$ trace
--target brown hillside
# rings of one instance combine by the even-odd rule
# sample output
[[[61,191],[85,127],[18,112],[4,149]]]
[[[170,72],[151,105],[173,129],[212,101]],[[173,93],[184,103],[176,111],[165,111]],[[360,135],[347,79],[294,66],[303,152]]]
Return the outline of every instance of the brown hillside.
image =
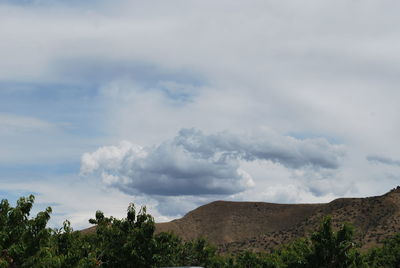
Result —
[[[325,204],[278,204],[258,202],[239,202],[217,201],[200,207],[186,214],[183,218],[164,223],[157,223],[156,228],[157,232],[172,231],[187,241],[197,237],[205,237],[211,242],[219,246],[220,250],[233,252],[244,249],[261,250],[268,250],[282,243],[286,243],[298,237],[306,236],[316,229],[324,216],[331,214],[335,227],[344,222],[352,223],[356,230],[356,238],[361,244],[364,249],[380,243],[383,239],[400,231],[400,189],[399,187],[382,196],[362,198],[341,198]]]

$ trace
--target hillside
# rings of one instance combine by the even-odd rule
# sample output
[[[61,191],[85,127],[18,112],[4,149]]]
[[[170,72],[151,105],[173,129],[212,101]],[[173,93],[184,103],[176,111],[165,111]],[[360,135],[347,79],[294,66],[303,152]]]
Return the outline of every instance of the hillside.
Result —
[[[282,243],[288,242],[297,237],[306,236],[316,229],[324,216],[331,214],[335,227],[344,222],[351,222],[356,229],[356,240],[361,243],[363,250],[380,243],[384,239],[400,231],[400,188],[398,187],[384,195],[364,198],[341,198],[325,204],[279,204],[259,202],[239,202],[217,201],[202,206],[186,214],[183,218],[164,223],[157,223],[156,232],[171,231],[187,240],[199,237],[204,237],[219,247],[220,251],[234,252],[245,249],[260,250],[270,249]]]

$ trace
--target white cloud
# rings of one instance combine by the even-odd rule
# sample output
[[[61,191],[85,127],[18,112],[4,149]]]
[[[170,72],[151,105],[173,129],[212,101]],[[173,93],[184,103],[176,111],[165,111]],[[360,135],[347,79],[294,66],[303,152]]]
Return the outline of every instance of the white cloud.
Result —
[[[243,190],[252,185],[251,177],[242,170],[240,170],[236,159],[226,159],[222,156],[215,154],[207,156],[199,156],[197,152],[188,150],[173,142],[166,142],[153,148],[144,148],[137,150],[141,147],[131,146],[128,150],[124,150],[123,146],[117,146],[103,147],[91,154],[84,154],[82,158],[82,166],[81,170],[83,175],[94,172],[100,172],[104,182],[125,192],[131,194],[170,195],[227,194],[238,192]]]
[[[37,7],[0,5],[0,59],[0,79],[4,81],[50,81],[96,85],[100,90],[86,102],[96,102],[105,114],[99,123],[104,131],[101,142],[97,138],[96,149],[103,144],[116,144],[121,140],[131,140],[143,146],[137,146],[127,143],[103,148],[83,156],[82,173],[97,173],[107,185],[118,185],[128,192],[134,189],[144,189],[148,192],[162,192],[166,186],[160,182],[160,189],[151,191],[146,181],[132,182],[132,163],[140,162],[149,165],[139,170],[148,177],[152,170],[156,175],[167,173],[167,180],[172,181],[171,166],[180,172],[196,171],[201,167],[222,180],[205,179],[212,191],[234,193],[231,199],[312,202],[347,195],[380,194],[398,184],[399,173],[397,165],[373,165],[364,158],[368,155],[389,155],[393,158],[378,162],[395,163],[400,159],[396,145],[400,133],[398,100],[400,96],[398,71],[400,55],[398,48],[400,37],[397,27],[400,21],[397,11],[397,1],[311,1],[307,2],[271,1],[180,1],[102,1],[101,6],[43,5]],[[19,139],[5,139],[0,160],[43,159],[47,160],[76,157],[83,151],[90,151],[83,144],[94,140],[65,139],[62,132],[32,136],[28,134],[47,128],[46,122],[27,116],[14,121],[0,116],[2,130],[22,131]],[[199,148],[185,143],[164,142],[182,128],[192,127],[214,134],[226,129],[228,133],[245,133],[267,127],[277,134],[267,142],[242,138],[235,140],[223,135],[225,143],[201,144]],[[190,190],[187,196],[168,199],[170,212],[178,213],[212,199],[190,195],[195,190]],[[240,148],[241,156],[219,165],[210,158],[195,159],[195,152],[205,157],[206,153],[232,152],[232,148]],[[333,144],[345,144],[346,156],[339,162],[341,148]],[[166,171],[156,170],[156,160],[165,165]],[[252,180],[256,187],[249,188],[246,183]],[[156,204],[165,201],[151,199]],[[13,156],[16,151],[25,155]],[[186,146],[189,152],[179,149]],[[207,142],[213,138],[205,135]],[[267,159],[248,162],[244,160]],[[150,176],[150,182],[158,181]],[[200,148],[209,148],[203,153]]]
[[[254,185],[251,175],[240,167],[239,160],[247,161],[264,160],[280,164],[291,169],[298,169],[305,168],[315,170],[316,173],[326,169],[337,169],[344,150],[341,146],[329,144],[325,139],[313,139],[299,140],[292,137],[282,137],[265,132],[263,136],[243,136],[222,132],[208,136],[195,129],[182,129],[177,136],[158,145],[149,147],[142,147],[123,142],[118,146],[103,147],[92,153],[85,153],[82,157],[81,174],[86,175],[100,173],[104,182],[129,194],[145,194],[165,196],[218,194],[223,195],[232,194],[244,191]]]
[[[316,196],[313,192],[306,188],[300,185],[292,184],[284,185],[280,184],[276,184],[259,193],[260,197],[258,197],[262,200],[271,201],[279,203],[320,203],[329,202],[333,200],[336,196],[335,194],[329,193],[325,195],[321,196]]]

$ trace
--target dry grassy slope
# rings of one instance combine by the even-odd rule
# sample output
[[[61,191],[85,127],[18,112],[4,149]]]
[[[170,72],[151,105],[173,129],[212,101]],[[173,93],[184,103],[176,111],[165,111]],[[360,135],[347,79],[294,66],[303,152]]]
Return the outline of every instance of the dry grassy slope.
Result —
[[[326,204],[301,204],[291,205],[256,202],[237,202],[217,201],[200,207],[190,212],[182,218],[166,223],[160,223],[156,224],[157,232],[172,231],[186,240],[198,237],[205,237],[211,242],[219,246],[220,250],[233,252],[245,249],[261,250],[270,249],[282,243],[288,242],[297,237],[306,236],[316,229],[324,216],[331,214],[335,227],[344,222],[350,222],[357,228],[356,238],[362,245],[364,249],[368,248],[379,243],[385,238],[400,231],[400,189],[395,189],[382,196],[363,198],[341,198]]]

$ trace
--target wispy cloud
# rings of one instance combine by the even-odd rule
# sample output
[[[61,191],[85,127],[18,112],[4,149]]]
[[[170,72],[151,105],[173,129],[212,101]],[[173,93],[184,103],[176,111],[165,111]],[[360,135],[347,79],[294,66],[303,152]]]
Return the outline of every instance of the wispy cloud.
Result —
[[[50,123],[40,119],[32,117],[25,116],[21,116],[13,114],[0,113],[0,135],[4,135],[6,134],[10,135],[14,135],[18,133],[26,132],[39,131],[54,129],[56,126]]]
[[[395,166],[400,166],[400,160],[396,160],[389,157],[374,155],[369,155],[368,157],[367,155],[367,160],[371,162],[388,165]]]
[[[14,5],[25,6],[37,6],[56,5],[88,5],[99,4],[105,2],[105,0],[0,0],[0,4]]]

